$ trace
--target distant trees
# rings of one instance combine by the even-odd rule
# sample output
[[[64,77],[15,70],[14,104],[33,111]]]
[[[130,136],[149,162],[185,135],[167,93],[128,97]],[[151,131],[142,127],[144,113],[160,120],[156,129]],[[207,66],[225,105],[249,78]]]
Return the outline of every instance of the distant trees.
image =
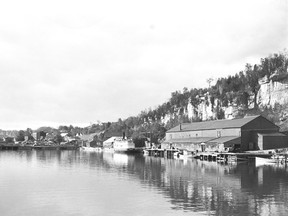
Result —
[[[208,88],[193,88],[189,89],[185,86],[183,89],[172,92],[169,100],[153,109],[146,109],[136,116],[131,116],[126,119],[119,118],[117,122],[109,122],[103,123],[99,122],[83,128],[70,126],[61,126],[57,129],[46,127],[39,128],[37,131],[53,132],[58,135],[55,138],[55,142],[62,143],[62,137],[56,132],[64,131],[73,136],[78,133],[87,134],[105,131],[106,135],[100,135],[97,139],[102,141],[111,135],[121,135],[124,131],[127,137],[131,137],[136,141],[140,143],[147,138],[152,139],[152,142],[157,143],[164,138],[166,131],[179,124],[194,121],[202,121],[201,116],[197,110],[198,106],[203,102],[210,106],[215,114],[215,118],[220,119],[225,118],[224,108],[232,105],[238,107],[238,116],[242,117],[246,114],[261,114],[274,121],[278,120],[282,117],[272,112],[279,111],[279,107],[267,108],[260,110],[257,105],[257,96],[260,86],[258,80],[266,76],[268,80],[278,81],[288,77],[288,59],[287,50],[261,59],[259,64],[254,65],[246,64],[243,70],[233,75],[215,80],[212,85],[213,78],[207,78]],[[31,135],[32,130],[28,128],[25,132],[24,130],[18,132],[17,140],[24,141],[25,137]],[[196,109],[192,120],[187,117],[187,106],[190,105]],[[249,109],[250,105],[254,105],[254,109]],[[165,116],[165,125],[163,122]],[[253,101],[249,100],[253,97]]]
[[[25,131],[23,130],[18,131],[18,133],[16,137],[16,141],[20,142],[25,141],[25,137],[27,140],[34,140],[34,137],[32,136],[33,130],[31,128],[27,128]]]
[[[18,133],[18,135],[16,137],[16,141],[20,141],[20,142],[25,140],[25,131],[24,130],[20,130]]]
[[[54,142],[59,144],[64,141],[64,139],[60,134],[59,132],[53,139]]]

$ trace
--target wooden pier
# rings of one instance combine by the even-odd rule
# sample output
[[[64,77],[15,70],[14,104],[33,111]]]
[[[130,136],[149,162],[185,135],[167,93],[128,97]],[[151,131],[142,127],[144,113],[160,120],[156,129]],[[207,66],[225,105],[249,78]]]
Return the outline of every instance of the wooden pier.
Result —
[[[40,150],[75,150],[79,148],[78,146],[70,145],[57,145],[53,146],[37,145],[36,146],[30,145],[26,145],[10,144],[0,144],[0,150],[33,150],[31,149]]]
[[[271,157],[271,154],[261,153],[250,153],[252,152],[246,153],[239,153],[223,152],[219,153],[213,152],[201,152],[196,154],[196,158],[198,158],[201,160],[213,161],[222,162],[234,162],[245,161],[254,160],[256,156],[257,157],[267,158]]]
[[[0,150],[19,150],[20,145],[8,144],[0,144]]]
[[[145,149],[144,151],[148,152],[146,154],[146,155],[158,157],[174,158],[173,157],[174,153],[179,151],[175,149]]]
[[[197,152],[199,153],[194,153],[192,157],[189,158],[194,158],[207,161],[228,163],[232,162],[236,162],[245,161],[255,160],[255,157],[269,158],[273,155],[266,153],[256,153],[251,152],[243,153],[221,152]],[[174,158],[174,154],[175,152],[179,152],[179,150],[173,149],[145,149],[144,152],[145,155],[153,156],[158,157]]]

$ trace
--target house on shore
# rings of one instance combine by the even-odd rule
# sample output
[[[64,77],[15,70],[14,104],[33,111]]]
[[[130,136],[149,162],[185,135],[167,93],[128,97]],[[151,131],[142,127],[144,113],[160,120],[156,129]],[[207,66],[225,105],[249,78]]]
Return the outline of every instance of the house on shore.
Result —
[[[102,142],[99,139],[99,138],[103,132],[102,131],[100,132],[88,134],[84,134],[80,136],[79,136],[81,143],[82,146],[91,147],[102,146]]]
[[[258,116],[248,116],[240,119],[207,121],[203,122],[197,122],[181,124],[167,131],[165,140],[161,145],[161,149],[169,149],[173,148],[184,149],[191,151],[218,151],[239,150],[243,151],[256,150],[263,150],[283,148],[288,148],[288,140],[287,136],[279,132],[279,127],[259,114]]]
[[[0,136],[0,145],[2,142],[2,144],[6,143],[13,144],[16,142],[16,137],[9,136],[3,135],[5,136],[1,135]]]

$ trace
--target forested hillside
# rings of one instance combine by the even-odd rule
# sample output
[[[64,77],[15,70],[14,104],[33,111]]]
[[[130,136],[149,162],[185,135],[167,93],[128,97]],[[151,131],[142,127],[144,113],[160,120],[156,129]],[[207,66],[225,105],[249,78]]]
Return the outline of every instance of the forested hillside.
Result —
[[[165,132],[181,122],[185,122],[204,121],[216,119],[233,118],[240,118],[246,115],[250,115],[261,114],[280,126],[282,130],[287,130],[288,120],[288,113],[287,102],[285,96],[288,98],[288,74],[287,70],[288,64],[288,58],[287,51],[283,51],[261,59],[259,64],[253,65],[248,63],[243,67],[243,71],[238,72],[237,74],[216,80],[215,84],[207,88],[192,88],[184,87],[182,91],[178,90],[171,93],[171,98],[166,102],[153,109],[144,110],[137,116],[132,116],[124,120],[119,119],[118,122],[110,123],[105,123],[102,125],[94,125],[89,129],[93,131],[101,130],[105,130],[111,134],[125,131],[127,136],[135,137],[152,136],[154,143],[164,138]],[[278,95],[281,99],[280,101],[265,100],[272,95],[265,95],[265,85],[269,85],[269,92],[266,94],[272,94],[279,90]],[[210,85],[213,80],[206,80]],[[258,94],[262,87],[261,95]]]
[[[288,74],[287,70],[288,64],[288,55],[286,50],[261,59],[259,64],[253,65],[247,63],[243,68],[243,70],[234,75],[223,78],[219,78],[216,80],[208,79],[207,84],[208,88],[190,88],[186,87],[171,93],[170,99],[157,107],[144,110],[137,116],[132,116],[122,120],[121,118],[116,122],[97,123],[84,128],[69,126],[61,126],[57,129],[46,127],[39,128],[37,131],[44,130],[47,132],[57,134],[64,131],[68,132],[72,136],[82,133],[82,134],[99,133],[98,140],[103,141],[112,136],[122,136],[124,132],[127,137],[131,137],[136,141],[146,137],[151,138],[153,143],[159,143],[165,136],[165,132],[171,128],[181,123],[212,120],[217,119],[224,119],[241,118],[247,115],[253,115],[260,114],[264,116],[275,123],[280,126],[281,131],[288,131]],[[25,131],[20,131],[22,135],[26,135]]]

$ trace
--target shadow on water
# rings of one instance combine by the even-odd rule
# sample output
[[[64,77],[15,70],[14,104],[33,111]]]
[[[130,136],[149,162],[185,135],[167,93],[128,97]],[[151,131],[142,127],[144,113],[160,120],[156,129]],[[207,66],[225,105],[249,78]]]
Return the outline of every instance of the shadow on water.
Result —
[[[206,212],[207,214],[224,215],[264,215],[288,215],[288,168],[285,166],[265,166],[257,167],[252,163],[228,164],[218,164],[215,162],[211,162],[196,160],[188,160],[186,161],[153,157],[145,157],[140,154],[133,155],[106,153],[89,152],[71,151],[40,151],[28,151],[18,152],[21,158],[29,163],[35,159],[43,165],[47,164],[56,163],[61,167],[72,166],[80,167],[95,170],[101,169],[107,171],[121,174],[140,182],[143,188],[149,188],[156,191],[171,203],[173,209],[179,209],[189,212]]]
[[[263,215],[263,213],[270,215],[287,215],[288,211],[288,168],[285,166],[269,166],[255,167],[254,163],[225,164],[196,160],[183,161],[179,160],[150,157],[144,157],[141,155],[131,156],[127,156],[126,163],[127,167],[126,172],[139,178],[144,187],[151,186],[155,188],[169,199],[175,209],[183,209],[184,211],[207,212],[218,215]],[[119,163],[114,160],[114,165]]]

